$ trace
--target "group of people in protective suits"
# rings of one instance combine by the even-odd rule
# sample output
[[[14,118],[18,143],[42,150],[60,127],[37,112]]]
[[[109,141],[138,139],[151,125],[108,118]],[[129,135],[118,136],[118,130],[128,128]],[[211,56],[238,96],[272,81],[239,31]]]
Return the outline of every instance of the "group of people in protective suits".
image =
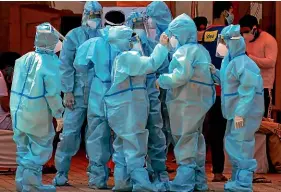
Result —
[[[263,116],[263,85],[259,69],[253,61],[245,55],[245,44],[238,25],[230,25],[220,33],[228,52],[223,61],[220,71],[213,66],[208,51],[197,42],[197,29],[192,19],[184,13],[173,20],[169,9],[165,3],[155,1],[148,5],[145,14],[134,12],[127,18],[126,25],[117,25],[101,27],[102,6],[94,0],[85,3],[81,27],[76,28],[69,32],[64,39],[59,59],[56,54],[61,35],[48,22],[36,26],[35,51],[26,54],[16,61],[11,94],[11,113],[13,122],[14,138],[17,145],[17,162],[16,183],[17,191],[56,191],[56,186],[68,185],[68,175],[72,158],[79,149],[81,138],[81,128],[86,118],[87,122],[85,138],[87,156],[89,163],[87,170],[89,187],[95,189],[107,189],[109,174],[107,163],[112,156],[114,164],[114,191],[208,191],[205,167],[206,146],[202,132],[203,122],[206,114],[215,101],[215,83],[222,85],[222,108],[224,116],[228,120],[225,143],[226,150],[230,157],[233,169],[231,180],[225,184],[225,191],[251,191],[253,173],[257,165],[256,161],[253,157],[254,145],[254,134]],[[42,185],[42,167],[52,156],[52,143],[55,133],[52,123],[53,116],[57,122],[56,132],[62,131],[55,158],[57,172],[52,185]],[[170,181],[165,165],[167,146],[172,140],[175,144],[174,151],[178,167],[174,180]],[[114,133],[114,142],[111,144],[111,129]],[[61,90],[64,94],[63,102],[60,96]]]

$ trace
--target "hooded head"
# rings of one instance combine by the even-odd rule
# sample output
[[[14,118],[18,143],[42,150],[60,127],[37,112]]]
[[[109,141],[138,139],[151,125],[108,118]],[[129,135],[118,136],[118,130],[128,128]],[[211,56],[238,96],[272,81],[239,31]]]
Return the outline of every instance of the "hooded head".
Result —
[[[121,26],[115,26],[108,28],[108,30],[107,35],[108,35],[107,39],[109,43],[119,51],[126,51],[130,50],[130,40],[132,36],[133,32],[133,30],[129,27],[123,25]]]
[[[177,17],[169,24],[168,29],[166,33],[169,33],[167,34],[170,38],[173,36],[178,40],[179,44],[179,46],[182,46],[189,43],[197,43],[197,30],[196,26],[194,22],[189,16],[185,14],[182,14]]]
[[[54,52],[56,46],[59,40],[59,33],[54,29],[50,23],[43,23],[39,25],[36,28],[35,42],[34,43],[36,50],[40,50],[50,52]]]
[[[243,38],[240,33],[240,26],[238,25],[229,25],[222,30],[221,35],[226,44],[226,45],[228,49],[228,53],[230,54],[231,58],[233,58],[240,55],[245,53],[246,48],[244,39]]]
[[[82,24],[83,26],[87,26],[91,28],[92,29],[97,29],[101,27],[101,23],[102,7],[97,1],[87,1],[84,6],[84,9],[82,19]]]
[[[132,12],[128,18],[127,17],[126,25],[134,30],[132,31],[135,32],[140,38],[142,43],[146,43],[147,41],[147,37],[148,33],[146,24],[144,20],[144,16],[141,13],[137,12]]]
[[[168,26],[172,20],[172,15],[169,8],[168,7],[165,2],[161,1],[154,1],[148,5],[146,9],[146,16],[152,19],[156,26],[156,36],[155,40],[159,41],[159,39],[161,35],[168,27]]]

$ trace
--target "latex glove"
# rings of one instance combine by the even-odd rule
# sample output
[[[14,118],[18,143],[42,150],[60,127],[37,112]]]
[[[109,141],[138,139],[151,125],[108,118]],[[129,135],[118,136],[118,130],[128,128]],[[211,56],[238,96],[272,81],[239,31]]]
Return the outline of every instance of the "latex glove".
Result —
[[[60,119],[56,119],[57,124],[56,131],[56,132],[60,132],[62,130],[63,126],[63,118],[58,118]]]
[[[234,120],[235,128],[236,129],[242,128],[244,125],[244,119],[243,118],[239,116],[235,116]]]
[[[65,93],[64,98],[64,103],[65,107],[66,107],[72,110],[75,102],[74,96],[72,92],[68,92],[70,93]]]
[[[214,74],[215,74],[217,69],[216,68],[213,64],[209,64],[209,68],[211,73]]]
[[[155,83],[157,89],[160,90],[160,86],[158,80],[158,78]]]
[[[168,36],[164,33],[162,33],[160,37],[160,41],[159,39],[160,44],[162,44],[164,46],[168,46],[169,44],[169,40]]]

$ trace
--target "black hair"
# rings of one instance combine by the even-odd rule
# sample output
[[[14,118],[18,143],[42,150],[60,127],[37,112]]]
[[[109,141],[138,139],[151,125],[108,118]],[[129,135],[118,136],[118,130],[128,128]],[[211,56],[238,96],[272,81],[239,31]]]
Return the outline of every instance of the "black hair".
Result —
[[[14,52],[4,52],[0,54],[0,70],[2,70],[6,68],[7,67],[14,67],[15,63],[16,60],[22,56],[18,53]]]
[[[115,24],[123,24],[125,21],[125,16],[123,12],[115,10],[114,10],[107,12],[105,15],[105,19]],[[110,24],[106,22],[105,21],[105,26],[110,25],[111,27],[111,24]]]
[[[215,19],[220,18],[221,14],[226,10],[227,12],[232,6],[232,2],[230,1],[215,1],[213,5],[213,18]]]
[[[258,21],[256,17],[248,14],[244,16],[239,20],[239,23],[240,27],[250,27],[248,28],[253,29],[254,26],[257,26],[258,28]]]
[[[244,27],[248,27],[252,30],[255,25],[258,28],[256,29],[252,31],[252,32],[254,36],[254,39],[251,41],[249,42],[254,42],[260,35],[260,31],[259,31],[258,27],[259,27],[257,18],[254,16],[248,14],[244,16],[239,20],[239,24],[241,28]]]
[[[195,17],[193,20],[196,25],[197,29],[197,31],[201,31],[203,29],[200,29],[200,26],[203,25],[205,26],[205,29],[208,23],[208,21],[206,17]]]

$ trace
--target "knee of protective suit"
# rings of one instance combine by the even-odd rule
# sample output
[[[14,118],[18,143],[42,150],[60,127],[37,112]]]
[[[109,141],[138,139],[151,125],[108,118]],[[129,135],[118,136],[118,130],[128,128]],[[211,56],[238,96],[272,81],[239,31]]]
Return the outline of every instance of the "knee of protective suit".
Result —
[[[73,156],[76,154],[80,147],[81,139],[81,134],[69,133],[64,133],[60,134],[60,142],[58,144],[57,150],[56,154],[57,153],[63,152],[65,156],[66,155]]]

